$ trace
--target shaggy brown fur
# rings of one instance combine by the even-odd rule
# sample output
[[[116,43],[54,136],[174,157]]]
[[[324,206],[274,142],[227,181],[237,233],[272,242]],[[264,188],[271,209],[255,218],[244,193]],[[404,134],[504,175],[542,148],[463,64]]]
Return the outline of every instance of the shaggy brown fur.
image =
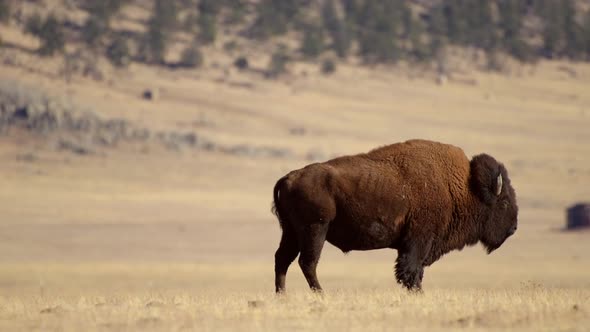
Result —
[[[275,284],[277,293],[284,291],[287,268],[299,254],[299,264],[311,288],[318,291],[322,289],[316,275],[316,269],[325,240],[344,251],[388,248],[397,249],[396,280],[410,290],[420,290],[424,269],[448,252],[481,242],[490,253],[497,248],[516,231],[518,210],[515,194],[504,166],[488,155],[482,153],[469,161],[462,150],[455,146],[422,140],[413,140],[379,148],[364,154],[341,157],[322,163],[315,163],[289,173],[277,182],[274,189],[274,202],[275,212],[282,226],[281,243],[275,255]]]

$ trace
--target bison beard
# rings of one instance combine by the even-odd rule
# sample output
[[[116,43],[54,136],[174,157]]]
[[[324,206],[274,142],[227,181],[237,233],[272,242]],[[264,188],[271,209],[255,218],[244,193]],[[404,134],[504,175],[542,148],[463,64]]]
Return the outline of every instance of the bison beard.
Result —
[[[364,154],[341,157],[322,163],[311,164],[302,169],[293,171],[280,179],[274,187],[274,212],[278,218],[282,229],[280,244],[275,256],[275,288],[277,293],[284,292],[287,269],[298,255],[301,269],[311,289],[321,291],[316,270],[325,240],[344,251],[390,248],[399,251],[395,267],[397,281],[410,290],[420,290],[425,268],[450,251],[481,242],[490,253],[501,246],[516,230],[518,209],[515,194],[505,167],[489,155],[481,154],[469,160],[459,147],[425,140],[412,140],[379,148]]]

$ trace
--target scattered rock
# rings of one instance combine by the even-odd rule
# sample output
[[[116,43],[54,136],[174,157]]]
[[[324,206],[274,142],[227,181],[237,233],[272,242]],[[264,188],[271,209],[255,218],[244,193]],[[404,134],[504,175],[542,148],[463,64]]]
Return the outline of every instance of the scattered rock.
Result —
[[[234,62],[234,66],[241,70],[245,70],[249,68],[249,63],[246,57],[242,56],[240,57],[238,57]]]
[[[165,306],[165,304],[159,301],[151,301],[149,302],[145,305],[145,306],[149,308],[150,307],[161,307]]]
[[[119,138],[126,138],[128,130],[129,124],[126,120],[120,119],[109,119],[111,120],[104,121],[100,127],[106,131],[110,132],[111,133],[115,136]]]
[[[16,160],[22,162],[34,162],[38,160],[37,156],[35,154],[31,153],[25,153],[21,154],[17,154],[16,156]]]
[[[54,306],[52,307],[48,307],[41,310],[40,311],[41,314],[59,314],[65,312],[65,310],[60,306]]]
[[[59,150],[66,150],[74,153],[80,155],[87,155],[92,153],[93,152],[89,149],[77,143],[68,140],[62,139],[61,138],[58,142],[58,146],[57,146]]]
[[[135,140],[144,141],[148,140],[149,139],[151,135],[150,130],[149,130],[145,128],[141,128],[139,129],[135,129],[132,131],[131,138]]]
[[[102,133],[98,134],[94,137],[94,142],[101,145],[108,146],[113,146],[116,142],[116,137],[107,132]]]
[[[239,145],[223,147],[219,146],[215,149],[225,153],[241,156],[250,157],[262,157],[283,158],[293,155],[289,149],[281,148],[270,147],[260,146],[254,146],[246,144],[241,144]]]
[[[156,101],[159,97],[159,93],[158,89],[145,89],[142,95],[143,99],[152,101]]]
[[[91,52],[82,49],[78,49],[72,52],[68,52],[63,55],[63,65],[60,71],[60,75],[65,77],[68,82],[70,82],[73,76],[78,74],[99,81],[104,81],[105,75],[99,65],[99,59]]]
[[[138,326],[143,327],[156,325],[156,324],[160,323],[161,320],[159,318],[155,317],[147,317],[137,320],[137,322]]]
[[[478,81],[476,79],[467,77],[452,77],[451,80],[453,83],[457,83],[470,86],[476,86],[478,85]]]
[[[567,209],[567,220],[566,229],[569,230],[587,229],[590,228],[590,204],[586,203],[579,203],[574,205]]]
[[[292,129],[291,127],[289,131],[291,135],[298,136],[303,136],[307,133],[306,128],[302,127],[293,127]]]
[[[214,151],[216,147],[216,144],[212,142],[208,141],[201,143],[200,145],[201,149],[205,150],[206,151]]]
[[[204,114],[202,113],[201,112],[198,116],[198,118],[191,122],[190,125],[194,127],[214,127],[215,125],[215,123]]]
[[[575,78],[578,76],[576,71],[572,68],[567,66],[560,66],[559,65],[558,70],[565,73],[571,78]]]
[[[456,322],[461,326],[467,326],[469,321],[467,318],[463,317],[456,320]]]
[[[260,308],[265,306],[265,302],[260,300],[252,300],[248,301],[248,307],[253,308]]]
[[[20,63],[16,54],[14,53],[6,53],[3,57],[2,62],[4,65],[9,66],[18,66]]]
[[[192,133],[183,133],[185,134],[179,133],[174,132],[167,136],[170,138],[168,139],[180,145],[184,145],[188,146],[193,147],[197,144],[197,138],[196,134]]]
[[[255,86],[253,83],[249,82],[237,82],[231,81],[227,83],[229,84],[228,85],[232,87],[241,88],[251,90],[255,88]]]
[[[168,149],[178,150],[183,147],[193,148],[198,144],[199,140],[196,134],[191,132],[186,133],[172,132],[158,132],[155,136],[157,140],[164,144]]]

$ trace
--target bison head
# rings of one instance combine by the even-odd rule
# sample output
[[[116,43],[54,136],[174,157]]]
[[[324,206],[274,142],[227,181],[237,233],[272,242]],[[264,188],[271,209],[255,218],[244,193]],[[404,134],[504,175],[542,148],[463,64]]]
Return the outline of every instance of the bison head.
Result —
[[[507,238],[514,234],[517,228],[517,222],[518,208],[514,190],[511,185],[506,168],[492,157],[486,154],[481,154],[473,158],[470,163],[471,171],[470,187],[480,201],[480,233],[479,238],[481,242],[487,250],[489,254],[501,246]]]

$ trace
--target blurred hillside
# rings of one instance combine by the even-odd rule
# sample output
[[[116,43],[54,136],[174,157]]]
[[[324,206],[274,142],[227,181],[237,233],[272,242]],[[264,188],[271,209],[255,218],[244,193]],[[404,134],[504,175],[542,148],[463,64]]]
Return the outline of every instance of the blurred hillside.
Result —
[[[125,67],[134,62],[178,68],[200,68],[207,58],[214,58],[211,49],[230,57],[238,68],[246,70],[261,51],[271,56],[259,69],[267,77],[276,77],[288,72],[288,62],[324,60],[320,67],[326,73],[333,73],[340,61],[353,61],[360,64],[397,63],[401,61],[447,74],[451,69],[448,64],[449,51],[454,48],[468,50],[463,56],[481,69],[500,71],[505,67],[506,57],[530,63],[543,59],[561,58],[584,61],[590,60],[590,1],[562,0],[507,0],[485,1],[390,0],[374,1],[352,0],[116,0],[101,1],[83,0],[48,0],[26,1],[0,0],[0,19],[3,24],[19,30],[37,42],[26,49],[41,56],[64,54],[69,62],[64,74],[71,75],[77,68],[70,62],[82,61],[93,63],[99,58],[107,58],[115,67]],[[17,47],[8,37],[1,45],[5,48]],[[99,75],[91,68],[85,68],[87,74]]]

